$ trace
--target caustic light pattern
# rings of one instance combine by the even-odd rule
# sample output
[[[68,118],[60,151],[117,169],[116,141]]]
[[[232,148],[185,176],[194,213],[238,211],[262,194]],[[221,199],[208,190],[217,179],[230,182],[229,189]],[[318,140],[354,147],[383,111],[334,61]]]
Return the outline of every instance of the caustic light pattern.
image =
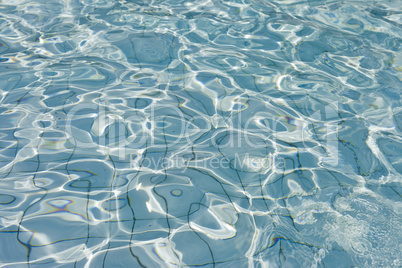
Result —
[[[199,1],[65,0],[0,0],[0,267],[401,267],[402,237],[401,223],[402,125],[401,91],[402,85],[402,14],[400,1],[206,0]]]

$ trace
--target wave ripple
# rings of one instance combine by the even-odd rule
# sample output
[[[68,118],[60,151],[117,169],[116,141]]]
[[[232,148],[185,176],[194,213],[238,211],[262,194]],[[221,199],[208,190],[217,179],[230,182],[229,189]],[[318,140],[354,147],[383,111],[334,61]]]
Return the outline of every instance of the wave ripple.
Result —
[[[199,267],[401,267],[401,240],[402,117],[401,100],[402,76],[402,14],[399,1],[313,1],[291,0],[198,1],[52,0],[0,0],[0,247],[0,267]]]

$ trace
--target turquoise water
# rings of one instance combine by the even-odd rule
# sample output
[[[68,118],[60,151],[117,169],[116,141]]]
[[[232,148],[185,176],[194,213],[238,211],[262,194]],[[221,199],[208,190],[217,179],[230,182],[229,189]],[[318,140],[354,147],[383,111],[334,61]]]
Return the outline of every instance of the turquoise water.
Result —
[[[37,0],[0,0],[0,267],[400,267],[402,247],[401,213],[402,149],[402,14],[402,1],[346,1],[248,0],[219,1]]]

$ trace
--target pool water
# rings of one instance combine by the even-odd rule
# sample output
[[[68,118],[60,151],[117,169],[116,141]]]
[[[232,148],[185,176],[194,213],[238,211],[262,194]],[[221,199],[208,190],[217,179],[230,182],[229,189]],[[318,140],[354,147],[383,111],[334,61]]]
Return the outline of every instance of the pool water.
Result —
[[[256,0],[151,1],[109,0],[0,0],[0,267],[401,267],[402,215],[401,185],[402,179],[402,26],[401,0],[350,1]]]

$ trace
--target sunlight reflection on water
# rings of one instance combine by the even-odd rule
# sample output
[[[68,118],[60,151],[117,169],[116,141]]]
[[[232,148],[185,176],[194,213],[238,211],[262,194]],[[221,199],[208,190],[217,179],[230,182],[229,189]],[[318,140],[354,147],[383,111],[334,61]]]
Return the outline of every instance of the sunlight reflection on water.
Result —
[[[378,267],[401,266],[401,222],[402,124],[401,94],[402,50],[401,12],[397,1],[346,2],[332,1],[154,1],[80,0],[58,1],[13,0],[0,2],[0,243],[0,267],[52,267],[64,265],[71,267],[190,267],[194,266],[217,267]]]

